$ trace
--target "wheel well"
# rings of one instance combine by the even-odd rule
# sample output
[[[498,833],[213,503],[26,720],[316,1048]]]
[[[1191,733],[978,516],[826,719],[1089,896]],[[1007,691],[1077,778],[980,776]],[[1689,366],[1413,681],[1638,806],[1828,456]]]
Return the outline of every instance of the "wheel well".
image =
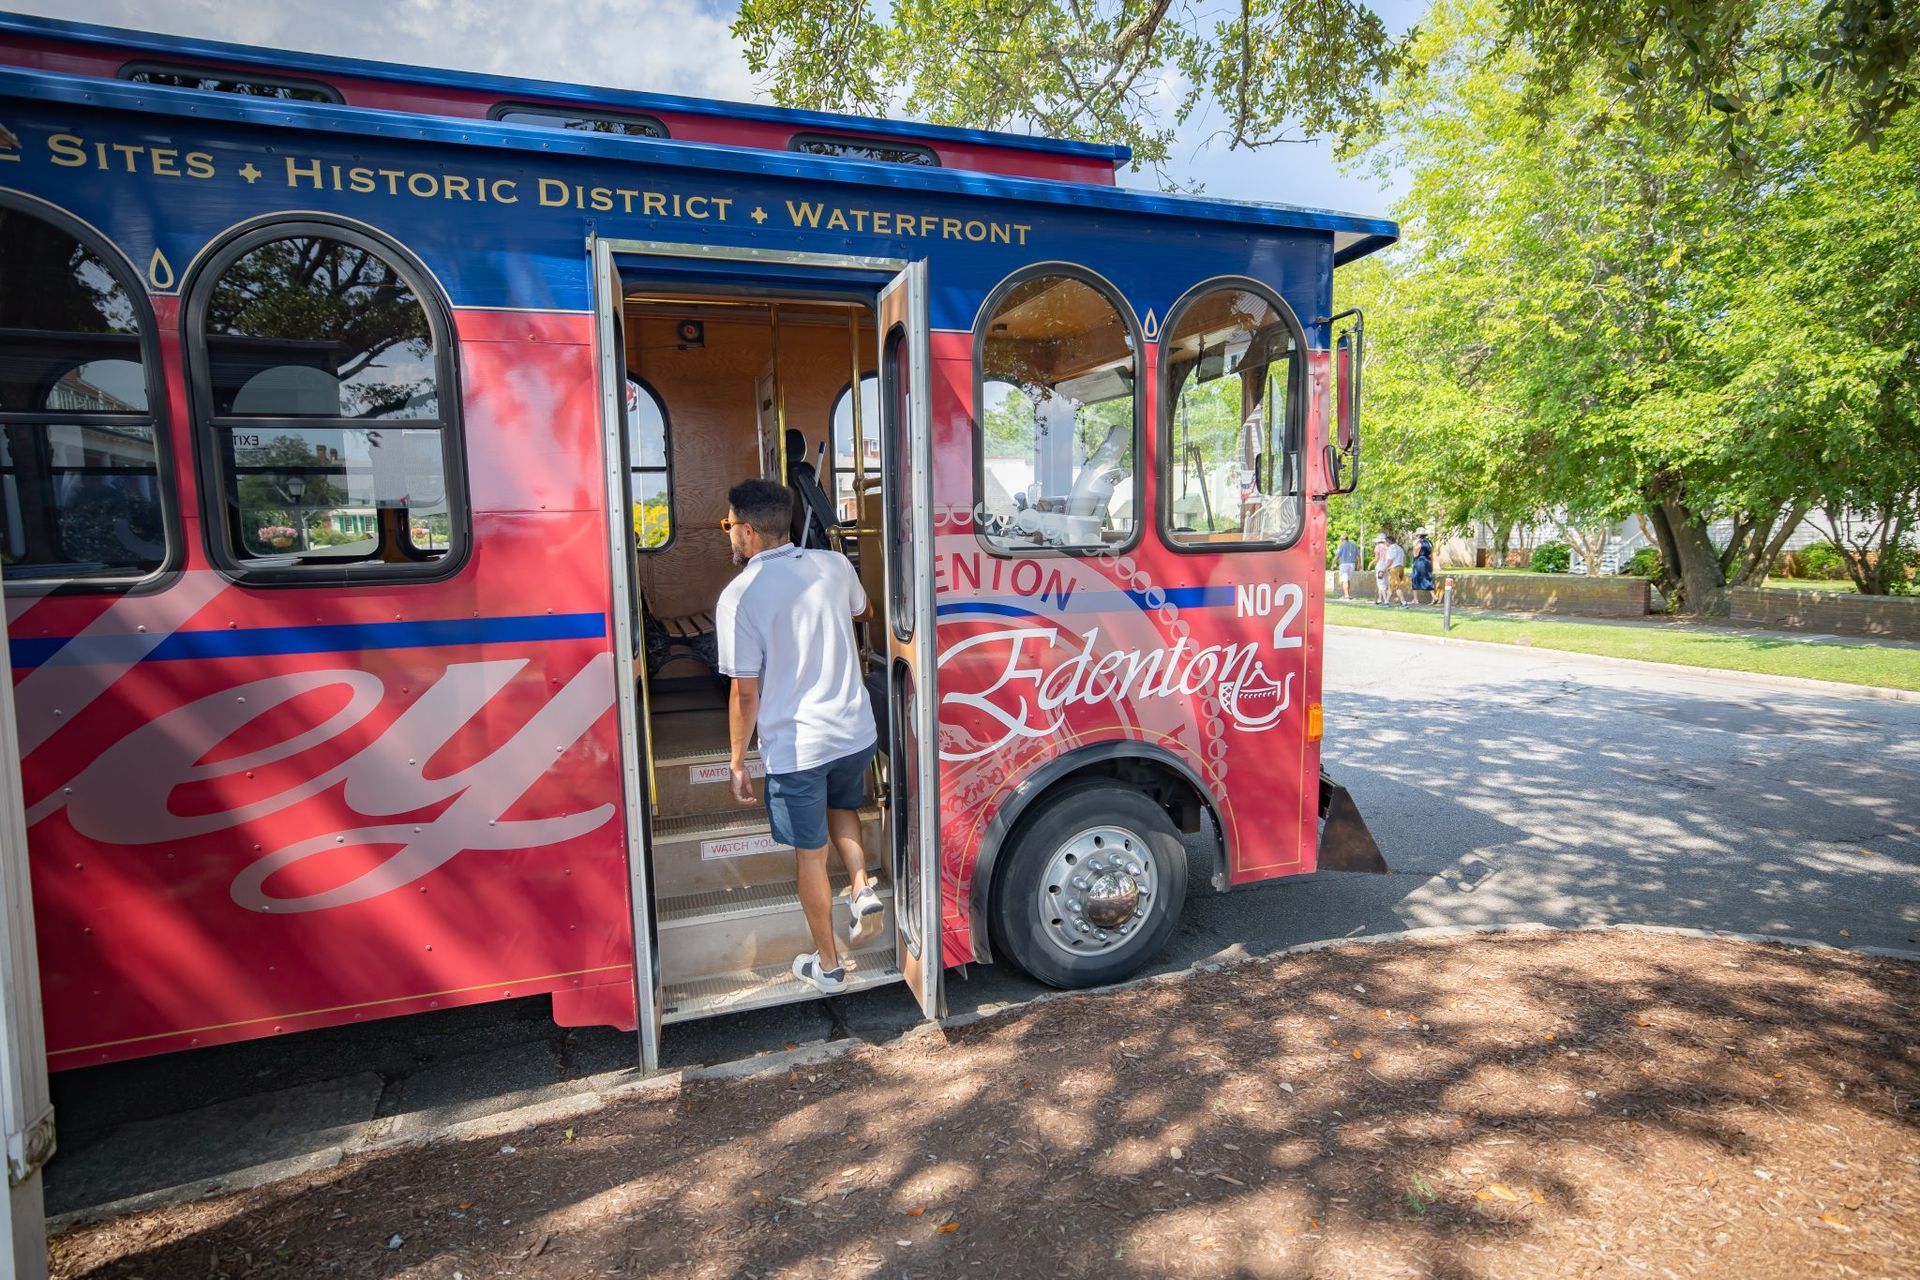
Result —
[[[1037,811],[1040,803],[1067,787],[1090,781],[1109,781],[1147,795],[1168,814],[1178,830],[1189,836],[1202,830],[1201,815],[1204,811],[1214,820],[1213,883],[1217,889],[1225,885],[1226,854],[1222,829],[1212,800],[1185,766],[1160,753],[1146,754],[1140,747],[1090,747],[1051,762],[998,811],[983,834],[972,878],[970,930],[975,958],[987,964],[992,961],[987,912],[1004,866],[999,855],[1015,841],[1028,816]]]

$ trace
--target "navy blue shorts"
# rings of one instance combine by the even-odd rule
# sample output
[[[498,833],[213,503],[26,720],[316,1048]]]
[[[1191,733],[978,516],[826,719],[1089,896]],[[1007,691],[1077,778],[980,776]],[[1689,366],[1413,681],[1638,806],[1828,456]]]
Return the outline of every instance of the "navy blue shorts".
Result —
[[[819,848],[828,844],[827,809],[859,810],[865,800],[865,774],[876,748],[870,746],[820,766],[784,774],[768,773],[765,782],[766,803],[774,839],[799,849]]]

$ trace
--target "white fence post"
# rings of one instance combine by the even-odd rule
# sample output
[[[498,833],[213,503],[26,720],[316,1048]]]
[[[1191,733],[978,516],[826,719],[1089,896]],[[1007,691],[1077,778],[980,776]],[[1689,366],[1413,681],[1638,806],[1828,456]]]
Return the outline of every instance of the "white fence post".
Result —
[[[41,1169],[54,1150],[54,1130],[48,1083],[37,952],[23,814],[23,799],[10,658],[4,621],[0,621],[0,1018],[0,1120],[3,1124],[10,1211],[0,1257],[11,1264],[5,1273],[26,1280],[45,1278],[47,1253]]]

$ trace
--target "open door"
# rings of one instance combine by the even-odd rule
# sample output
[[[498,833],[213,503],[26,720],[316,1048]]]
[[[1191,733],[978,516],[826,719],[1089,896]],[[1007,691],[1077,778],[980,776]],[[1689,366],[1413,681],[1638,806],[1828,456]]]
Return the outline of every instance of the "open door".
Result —
[[[658,1068],[663,998],[657,929],[652,892],[649,763],[646,740],[645,670],[630,481],[622,291],[610,246],[597,238],[590,240],[594,275],[597,354],[602,401],[603,453],[606,476],[610,578],[609,608],[613,624],[616,700],[621,750],[622,795],[631,905],[639,1066],[648,1073]]]
[[[878,310],[880,397],[885,455],[884,471],[889,729],[888,813],[896,913],[898,967],[928,1018],[944,1013],[935,714],[936,700],[935,619],[933,594],[930,375],[927,265],[923,260],[911,264],[880,292]]]

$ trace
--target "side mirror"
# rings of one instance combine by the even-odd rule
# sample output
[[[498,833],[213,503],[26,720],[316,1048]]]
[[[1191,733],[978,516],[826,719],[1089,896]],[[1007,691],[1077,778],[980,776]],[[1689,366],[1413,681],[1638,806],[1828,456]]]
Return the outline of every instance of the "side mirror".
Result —
[[[1361,375],[1364,355],[1364,317],[1360,310],[1356,308],[1330,318],[1328,324],[1350,317],[1353,323],[1335,340],[1333,360],[1333,421],[1330,441],[1325,447],[1325,468],[1329,495],[1352,493],[1357,485],[1359,468]]]

